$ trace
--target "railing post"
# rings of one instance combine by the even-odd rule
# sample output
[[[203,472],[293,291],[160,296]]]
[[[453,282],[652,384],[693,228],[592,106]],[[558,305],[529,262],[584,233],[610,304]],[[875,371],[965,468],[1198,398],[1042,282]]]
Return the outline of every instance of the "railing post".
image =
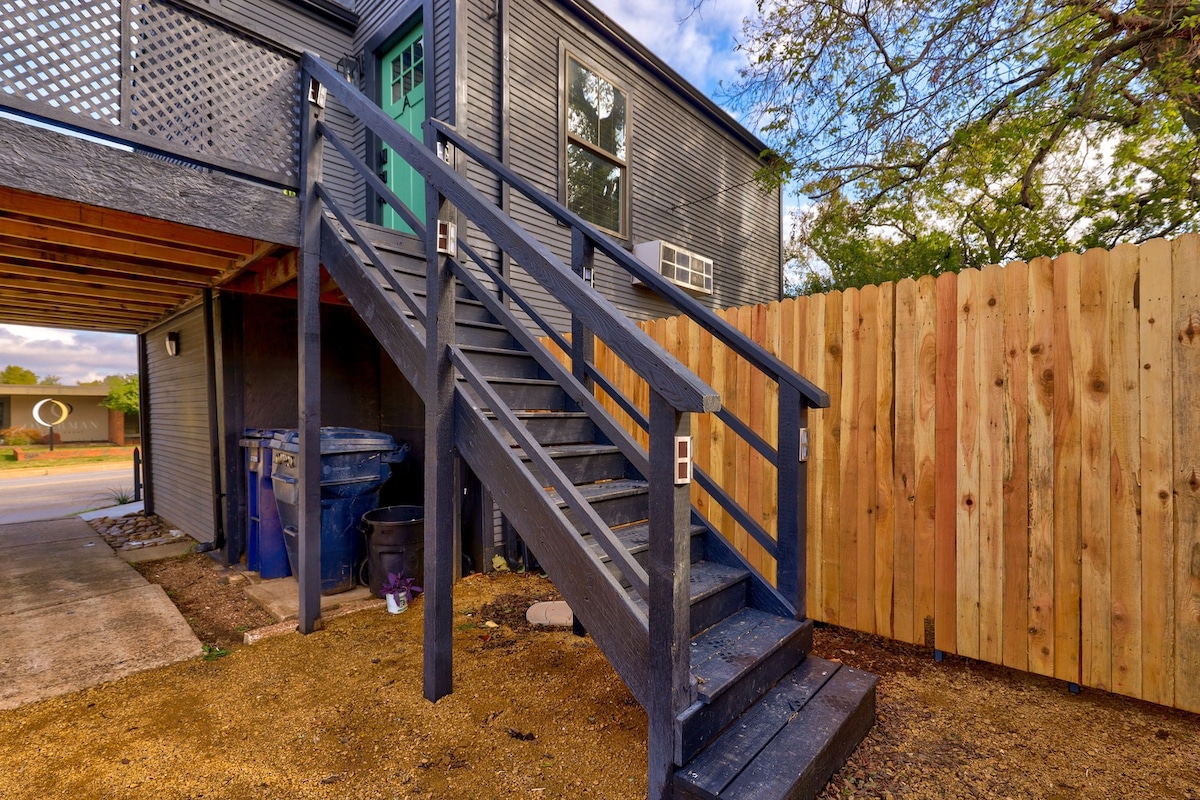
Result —
[[[133,451],[133,502],[142,502],[142,466],[140,449],[136,446]]]
[[[786,600],[794,604],[796,619],[803,619],[807,616],[806,599],[807,453],[802,452],[802,437],[807,436],[808,407],[803,404],[799,389],[782,380],[779,385],[779,399],[777,461],[777,496],[778,500],[777,527],[777,588]]]
[[[319,86],[306,73],[301,72],[301,174],[300,187],[302,252],[298,273],[298,364],[299,448],[298,479],[299,528],[298,532],[299,632],[307,634],[319,629],[320,605],[320,541],[321,519],[320,488],[320,422],[321,414],[319,273],[320,269],[320,204],[315,188],[322,175],[322,148],[317,126],[321,108]]]
[[[678,737],[677,717],[692,701],[690,665],[690,485],[677,480],[677,438],[690,436],[690,414],[680,413],[659,393],[652,390],[650,402],[649,549],[649,620],[650,658],[648,681],[649,697],[648,712],[649,732],[648,753],[649,797],[653,800],[668,800],[672,795],[673,772],[681,756],[681,744]]]
[[[426,185],[427,223],[425,241],[427,267],[426,288],[425,481],[424,697],[432,703],[452,691],[452,645],[453,623],[452,596],[459,503],[455,462],[454,400],[455,372],[449,356],[449,347],[455,337],[455,282],[448,257],[438,251],[439,221],[447,218],[449,208],[443,196],[427,180]],[[438,135],[427,128],[426,142],[433,149]]]
[[[594,340],[591,330],[587,328],[577,316],[572,314],[571,364],[573,376],[590,391],[593,385],[587,374],[587,366],[594,360]],[[594,263],[595,243],[577,228],[572,230],[572,249],[571,266],[574,273],[582,278],[593,275]]]

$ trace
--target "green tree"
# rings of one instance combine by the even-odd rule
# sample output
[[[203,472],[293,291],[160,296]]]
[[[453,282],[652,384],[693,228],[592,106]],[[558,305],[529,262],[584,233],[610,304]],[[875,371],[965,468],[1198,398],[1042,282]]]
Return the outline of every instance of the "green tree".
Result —
[[[1174,0],[1054,0],[1039,4],[1013,0],[760,0],[758,16],[745,24],[750,63],[729,96],[760,115],[768,141],[784,156],[763,173],[770,181],[794,181],[818,203],[840,195],[854,199],[858,237],[879,226],[911,229],[918,212],[922,231],[947,234],[963,267],[1196,230],[1200,198],[1200,5]]]
[[[61,377],[56,375],[46,375],[38,381],[39,385],[52,386],[57,386],[61,385]]]
[[[140,410],[139,379],[135,373],[123,376],[110,376],[105,380],[109,387],[108,395],[101,403],[103,407],[120,411],[126,414],[136,414]]]
[[[20,366],[10,364],[2,371],[0,371],[0,384],[23,385],[34,385],[38,383],[38,379],[35,373],[28,369]]]

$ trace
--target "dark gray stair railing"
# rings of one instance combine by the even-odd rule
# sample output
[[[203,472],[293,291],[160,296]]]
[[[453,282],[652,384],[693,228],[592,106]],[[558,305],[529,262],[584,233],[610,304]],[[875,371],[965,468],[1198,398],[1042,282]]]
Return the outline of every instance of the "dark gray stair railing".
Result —
[[[424,394],[426,405],[442,402],[444,368],[453,367],[467,379],[471,393],[495,410],[502,426],[530,451],[585,527],[617,563],[635,590],[648,600],[650,610],[643,635],[648,634],[648,657],[638,668],[646,672],[626,678],[643,687],[650,724],[650,783],[652,795],[667,797],[677,752],[675,719],[691,702],[688,635],[690,499],[687,487],[673,484],[675,436],[687,433],[691,413],[719,410],[720,396],[663,349],[472,186],[317,57],[306,53],[302,60],[303,86],[317,97],[322,87],[426,179],[428,218],[423,226],[391,192],[379,192],[414,230],[423,234],[429,256],[424,341],[427,354]],[[650,454],[639,459],[650,482],[650,514],[653,541],[650,568],[644,572],[587,504],[548,458],[539,457],[537,443],[521,432],[518,418],[504,412],[504,405],[453,340],[453,303],[448,279],[472,277],[455,259],[440,255],[429,240],[445,202],[451,204],[554,295],[595,334],[647,379],[653,395]],[[323,188],[303,186],[300,191],[326,204],[372,264],[383,267],[384,262]],[[323,123],[313,124],[314,137],[303,145],[305,158],[325,140],[337,148],[378,192],[379,183]],[[426,696],[434,699],[449,690],[447,685],[430,689],[431,619],[440,613],[431,604],[426,610]],[[530,352],[546,366],[553,357],[526,334]],[[586,391],[567,380],[565,390],[582,398]],[[400,292],[401,301],[411,308],[417,300]],[[510,314],[503,321],[522,327]]]
[[[774,447],[724,406],[715,415],[777,469],[778,510],[777,537],[772,537],[728,492],[700,468],[694,468],[695,481],[776,561],[778,590],[798,618],[806,617],[805,588],[806,493],[807,479],[802,437],[807,435],[807,413],[810,408],[828,408],[828,395],[757,343],[627,251],[596,228],[441,121],[431,120],[429,124],[445,139],[572,231],[572,268],[580,276],[593,262],[597,250],[707,331],[778,385],[778,447]],[[582,382],[598,385],[641,429],[649,431],[650,421],[595,365],[587,322],[574,315],[570,344],[555,334],[552,338],[571,358],[573,374]]]
[[[302,58],[303,88],[324,88],[427,180],[427,219],[423,224],[321,121],[311,126],[316,135],[304,144],[302,158],[328,140],[425,242],[429,263],[425,308],[395,280],[365,236],[319,184],[300,190],[322,201],[425,329],[426,403],[441,402],[444,376],[455,370],[465,378],[472,394],[494,410],[499,423],[531,456],[634,587],[648,602],[649,656],[643,683],[649,722],[649,796],[669,798],[672,774],[679,757],[677,719],[694,699],[689,655],[690,487],[675,483],[675,437],[690,435],[691,412],[713,412],[779,468],[781,507],[793,521],[782,525],[778,545],[711,479],[699,472],[697,481],[765,546],[777,560],[780,589],[801,618],[804,614],[803,546],[804,476],[799,437],[784,420],[804,422],[807,408],[827,406],[827,396],[770,354],[628,254],[593,227],[466,142],[444,123],[430,120],[426,125],[571,227],[574,246],[571,269],[407,131],[403,129],[314,54]],[[452,282],[456,278],[494,310],[518,340],[617,443],[650,482],[650,562],[645,574],[550,459],[538,453],[539,448],[453,340]],[[597,248],[779,383],[781,425],[777,450],[722,408],[718,395],[580,278]],[[571,374],[556,365],[556,359],[454,258],[440,255],[428,236],[448,204],[454,206],[572,313]],[[649,416],[643,416],[596,368],[590,355],[594,335],[646,380],[650,388]],[[649,434],[649,456],[644,455],[591,396],[592,383],[598,384],[637,420]],[[499,289],[528,313],[534,309],[498,274],[460,239],[459,246]],[[430,690],[430,619],[441,614],[432,605],[427,610],[426,696],[434,699],[450,689]],[[535,314],[529,314],[561,346],[569,344]]]

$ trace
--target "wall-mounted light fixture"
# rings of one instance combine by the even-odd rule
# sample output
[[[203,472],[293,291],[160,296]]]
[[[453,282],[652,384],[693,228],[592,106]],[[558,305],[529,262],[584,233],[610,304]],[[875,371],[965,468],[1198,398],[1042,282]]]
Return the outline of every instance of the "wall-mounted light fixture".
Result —
[[[357,85],[358,80],[362,73],[362,55],[345,54],[336,62],[336,69],[346,80],[349,84]]]
[[[180,338],[180,333],[177,331],[170,331],[166,334],[165,343],[166,351],[169,357],[174,357],[179,354]]]

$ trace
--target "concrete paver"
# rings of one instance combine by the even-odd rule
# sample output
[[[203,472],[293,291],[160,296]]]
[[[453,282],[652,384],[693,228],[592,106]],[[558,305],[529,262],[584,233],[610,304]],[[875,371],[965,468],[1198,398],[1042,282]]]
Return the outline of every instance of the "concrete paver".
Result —
[[[264,581],[246,587],[245,592],[279,622],[298,619],[299,601],[299,584],[294,576]],[[347,603],[373,599],[368,587],[359,585],[348,591],[321,597],[320,605],[323,612],[336,608]]]
[[[179,612],[159,586],[151,585],[108,547],[84,521],[68,519],[0,526],[0,709],[6,709],[124,677],[132,673],[195,657],[202,652],[201,645]]]

